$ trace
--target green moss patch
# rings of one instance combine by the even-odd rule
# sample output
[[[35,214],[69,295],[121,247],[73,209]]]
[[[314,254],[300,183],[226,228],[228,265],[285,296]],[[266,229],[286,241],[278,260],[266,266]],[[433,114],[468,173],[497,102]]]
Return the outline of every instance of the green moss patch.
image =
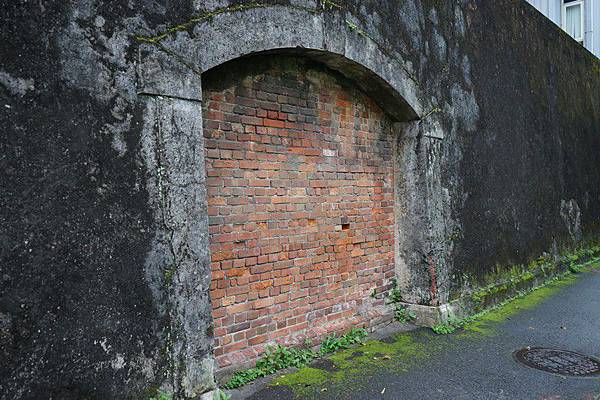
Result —
[[[568,270],[562,274],[552,278],[535,287],[529,289],[525,292],[520,292],[515,296],[506,300],[495,306],[474,315],[463,320],[455,320],[451,324],[447,324],[450,329],[443,329],[446,325],[435,326],[433,330],[439,333],[451,333],[460,328],[463,328],[462,336],[467,336],[473,333],[481,335],[489,335],[494,333],[494,325],[503,322],[512,316],[522,311],[534,308],[566,286],[570,285],[576,282],[580,272],[589,271],[600,267],[600,258],[594,258],[582,263],[577,263],[578,257],[572,257]]]
[[[354,344],[361,343],[364,338],[368,335],[365,329],[359,328],[353,328],[345,334],[339,337],[334,334],[327,336],[321,344],[319,352],[313,350],[304,348],[289,348],[279,345],[272,347],[268,346],[265,353],[256,363],[255,367],[235,372],[231,378],[222,386],[227,389],[234,389],[242,386],[259,378],[270,375],[280,370],[292,367],[301,368],[307,365],[320,357],[333,353],[342,349],[347,349]]]
[[[276,386],[283,385],[290,387],[298,399],[318,398],[319,393],[326,388],[331,388],[338,392],[351,393],[352,387],[360,386],[362,379],[383,370],[406,371],[426,361],[433,354],[442,350],[450,345],[448,341],[441,337],[437,337],[427,330],[422,329],[398,334],[385,341],[371,340],[355,347],[343,350],[325,358],[335,364],[335,369],[327,371],[311,367],[302,368],[296,372],[279,377],[271,383]]]
[[[463,298],[466,308],[474,313],[493,307],[508,298],[519,296],[524,292],[530,291],[532,287],[543,285],[554,277],[561,276],[566,272],[577,273],[583,271],[584,260],[595,259],[600,256],[600,245],[590,245],[565,252],[557,261],[554,257],[547,255],[538,258],[525,265],[516,265],[509,267],[497,267],[494,272],[489,273],[482,278],[481,286],[477,287],[477,283],[473,282],[475,286],[474,291]],[[466,277],[469,281],[474,278]]]
[[[272,383],[272,385],[299,386],[307,387],[308,386],[321,385],[327,382],[331,379],[331,373],[324,370],[309,367],[305,367],[296,372],[287,375],[283,375],[275,379]]]
[[[569,273],[559,279],[555,280],[544,286],[536,288],[527,294],[517,298],[511,299],[500,306],[492,309],[490,311],[476,315],[472,321],[467,322],[464,326],[465,332],[473,332],[486,335],[493,334],[494,330],[493,325],[506,321],[510,317],[518,313],[535,307],[553,295],[557,293],[560,289],[573,283],[577,280],[577,276]]]
[[[551,279],[542,285],[505,302],[462,321],[459,332],[454,335],[443,336],[435,335],[432,331],[424,329],[401,333],[384,340],[371,340],[328,356],[326,360],[332,362],[335,368],[325,370],[309,366],[275,379],[271,385],[290,387],[297,399],[318,399],[322,391],[329,390],[350,395],[354,389],[367,382],[369,376],[385,371],[406,372],[418,366],[422,367],[434,354],[438,354],[464,344],[464,340],[473,341],[479,340],[483,337],[495,334],[495,327],[520,312],[534,308],[567,286],[575,283],[580,275],[566,271],[563,275]],[[581,264],[583,270],[589,270],[600,267],[600,257]]]

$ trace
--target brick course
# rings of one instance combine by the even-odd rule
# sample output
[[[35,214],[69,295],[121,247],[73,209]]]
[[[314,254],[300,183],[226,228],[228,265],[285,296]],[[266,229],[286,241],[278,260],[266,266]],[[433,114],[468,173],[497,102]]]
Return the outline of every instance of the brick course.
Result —
[[[226,84],[204,86],[203,107],[212,267],[211,293],[215,328],[215,355],[220,368],[239,364],[259,356],[268,343],[298,344],[307,338],[321,339],[325,334],[367,324],[382,313],[383,300],[370,297],[374,290],[381,294],[387,290],[394,274],[393,135],[388,117],[368,98],[331,73],[295,60],[282,65],[275,62],[265,64],[255,73],[239,76]]]

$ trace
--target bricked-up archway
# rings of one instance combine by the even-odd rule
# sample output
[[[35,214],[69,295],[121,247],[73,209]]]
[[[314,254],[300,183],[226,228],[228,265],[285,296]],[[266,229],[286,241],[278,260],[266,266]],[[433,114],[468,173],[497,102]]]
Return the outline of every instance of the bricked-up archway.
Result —
[[[330,6],[314,8],[314,3],[308,2],[306,7],[249,3],[245,6],[219,9],[154,37],[142,38],[137,66],[138,78],[138,93],[146,99],[144,113],[148,122],[144,128],[146,138],[144,152],[148,166],[148,179],[159,228],[156,233],[156,263],[147,266],[149,277],[165,289],[163,296],[168,347],[168,373],[165,378],[178,394],[192,397],[214,386],[213,320],[211,315],[210,286],[212,279],[207,194],[204,134],[201,107],[205,103],[201,92],[211,74],[210,70],[238,58],[259,53],[294,53],[320,62],[352,82],[347,87],[358,87],[395,121],[411,123],[395,124],[398,140],[394,168],[408,173],[395,174],[396,242],[396,273],[403,288],[417,289],[410,301],[419,301],[419,291],[429,289],[402,272],[412,270],[419,254],[427,251],[423,228],[438,208],[431,206],[424,182],[429,182],[424,172],[434,173],[438,170],[426,160],[419,146],[419,138],[438,128],[433,125],[419,122],[421,116],[432,108],[415,77],[413,67],[401,54],[390,50],[377,36],[369,36],[344,7]]]
[[[306,58],[263,55],[226,64],[204,75],[203,108],[212,276],[211,293],[215,331],[215,355],[219,366],[239,365],[262,354],[265,345],[274,343],[299,344],[306,338],[320,340],[327,334],[357,326],[372,326],[392,318],[381,296],[374,298],[371,294],[387,292],[394,270],[394,173],[393,146],[396,139],[390,118],[373,101],[340,75]]]

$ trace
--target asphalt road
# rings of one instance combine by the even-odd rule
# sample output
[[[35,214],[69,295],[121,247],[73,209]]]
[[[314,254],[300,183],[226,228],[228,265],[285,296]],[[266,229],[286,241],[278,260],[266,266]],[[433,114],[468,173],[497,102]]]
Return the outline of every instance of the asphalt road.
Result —
[[[253,400],[330,399],[374,400],[427,399],[478,400],[494,399],[600,400],[600,376],[585,378],[564,377],[525,367],[514,361],[513,352],[528,345],[569,350],[593,356],[600,359],[600,270],[583,273],[575,283],[564,287],[533,308],[521,311],[503,321],[495,323],[492,335],[474,335],[466,339],[459,334],[440,336],[432,335],[430,331],[418,330],[414,332],[424,338],[433,350],[430,355],[407,368],[399,368],[397,363],[365,369],[345,380],[320,383],[295,392],[286,387],[264,387],[248,397]]]

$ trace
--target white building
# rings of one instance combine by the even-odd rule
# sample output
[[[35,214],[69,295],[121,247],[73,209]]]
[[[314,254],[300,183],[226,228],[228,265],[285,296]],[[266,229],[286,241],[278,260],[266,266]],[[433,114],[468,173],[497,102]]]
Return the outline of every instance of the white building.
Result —
[[[543,14],[567,32],[577,41],[583,45],[600,59],[600,0],[526,0]]]

